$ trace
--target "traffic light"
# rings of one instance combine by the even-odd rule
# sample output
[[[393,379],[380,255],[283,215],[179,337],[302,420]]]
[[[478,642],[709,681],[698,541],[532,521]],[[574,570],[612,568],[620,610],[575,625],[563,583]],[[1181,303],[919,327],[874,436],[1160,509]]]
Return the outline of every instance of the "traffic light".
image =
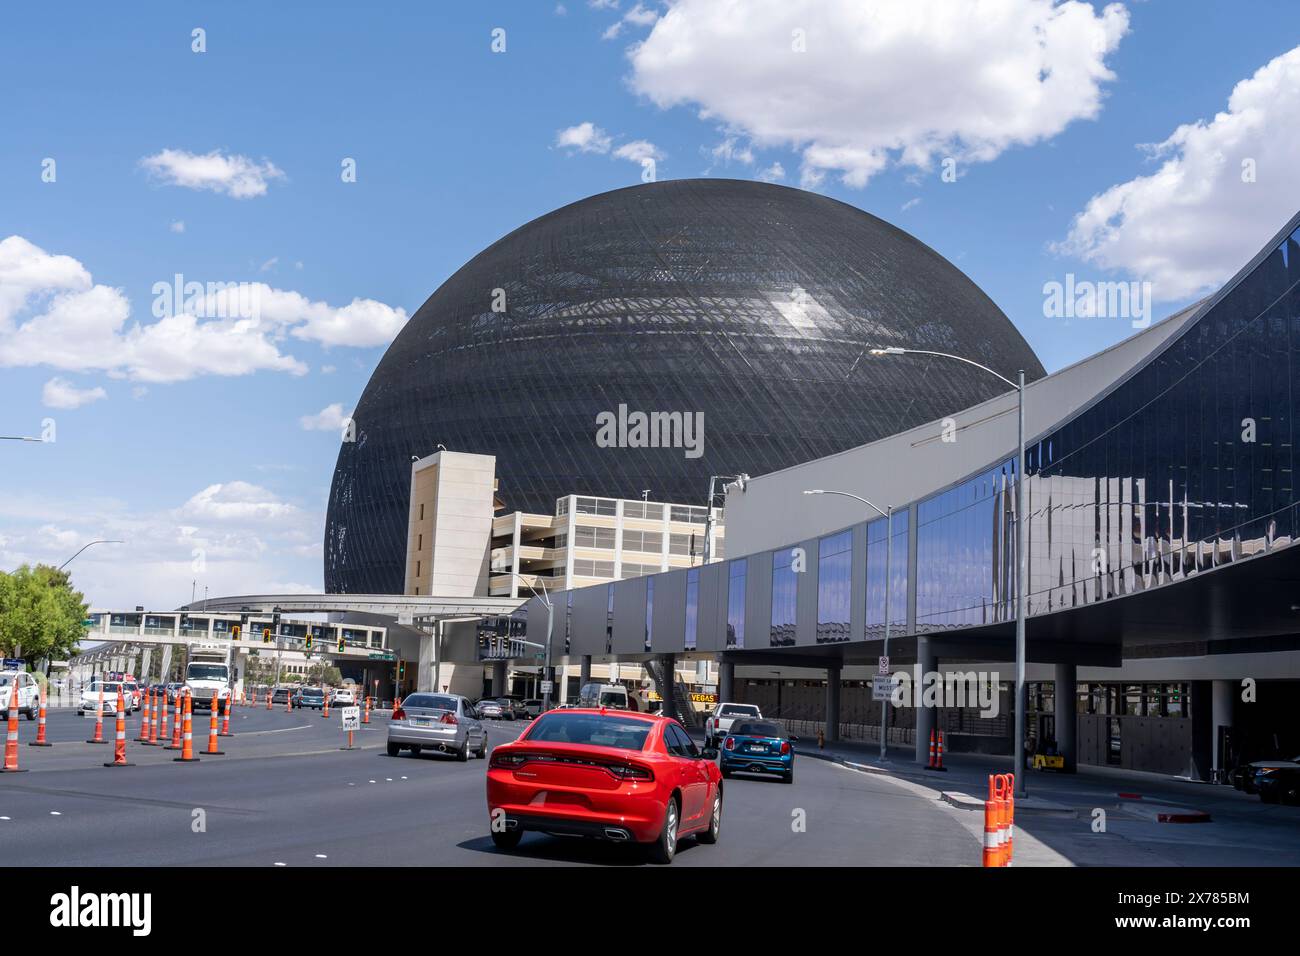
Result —
[[[397,670],[398,680],[400,681],[404,680],[406,661],[399,659],[397,663]]]
[[[262,631],[262,638],[264,643],[270,643],[271,639],[271,629],[268,627],[264,627]]]
[[[313,645],[313,640],[312,631],[309,626],[306,631],[305,642],[305,649],[310,650]]]
[[[231,634],[232,640],[239,640],[241,634],[241,630],[240,625],[233,625],[231,629]]]
[[[345,641],[344,637],[340,634],[337,641],[337,651],[341,654],[345,652]]]

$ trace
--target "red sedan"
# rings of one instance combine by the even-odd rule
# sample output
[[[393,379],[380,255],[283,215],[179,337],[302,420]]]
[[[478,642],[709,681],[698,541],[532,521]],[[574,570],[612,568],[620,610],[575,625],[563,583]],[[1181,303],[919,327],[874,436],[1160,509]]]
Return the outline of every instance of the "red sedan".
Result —
[[[494,748],[487,777],[487,798],[492,839],[498,848],[511,849],[518,845],[524,831],[587,836],[613,841],[644,843],[654,862],[671,863],[681,837],[694,834],[700,843],[714,844],[719,836],[723,791],[716,750],[698,747],[678,722],[661,716],[602,709],[553,710],[539,716],[516,741]]]

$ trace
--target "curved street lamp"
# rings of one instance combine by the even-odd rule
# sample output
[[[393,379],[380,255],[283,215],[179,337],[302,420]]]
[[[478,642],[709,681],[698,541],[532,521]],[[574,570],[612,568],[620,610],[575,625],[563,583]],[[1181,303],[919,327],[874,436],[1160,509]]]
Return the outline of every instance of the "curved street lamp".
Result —
[[[886,356],[918,354],[954,360],[981,369],[1014,388],[1018,394],[1018,467],[1016,486],[1017,559],[1015,663],[1016,673],[1015,738],[1014,745],[1015,759],[1014,776],[1016,797],[1022,798],[1026,795],[1025,778],[1024,730],[1026,699],[1025,677],[1026,655],[1025,630],[1027,595],[1027,525],[1024,508],[1024,491],[1026,478],[1025,445],[1025,374],[1023,369],[1019,370],[1016,382],[981,364],[960,356],[942,352],[898,347],[884,347],[868,350],[872,356]]]
[[[803,490],[804,495],[836,495],[850,498],[866,505],[885,518],[887,523],[886,536],[885,599],[884,613],[885,626],[882,656],[887,658],[889,653],[890,628],[891,620],[890,596],[892,589],[892,521],[893,505],[883,509],[864,497],[844,491],[817,489]],[[880,750],[879,761],[883,763],[888,762],[886,738],[887,714],[887,700],[881,700]]]
[[[88,543],[81,548],[62,564],[57,570],[61,571],[78,556],[90,547],[97,544],[114,543],[124,543],[124,541],[113,539],[97,539]]]

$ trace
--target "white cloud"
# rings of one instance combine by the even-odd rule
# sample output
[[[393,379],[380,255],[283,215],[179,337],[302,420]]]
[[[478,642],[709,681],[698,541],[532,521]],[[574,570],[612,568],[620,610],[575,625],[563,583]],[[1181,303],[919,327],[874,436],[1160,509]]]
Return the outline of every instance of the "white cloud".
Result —
[[[165,184],[220,193],[239,199],[251,198],[264,195],[271,181],[284,178],[284,173],[267,159],[260,163],[239,154],[224,154],[218,149],[203,155],[169,148],[140,160],[140,165],[155,179]]]
[[[158,321],[147,324],[131,322],[131,303],[121,290],[94,283],[84,265],[70,257],[50,254],[18,235],[0,241],[0,367],[48,366],[68,371],[99,371],[144,382],[175,382],[209,374],[231,376],[268,370],[300,375],[309,371],[305,363],[281,351],[285,335],[327,346],[372,347],[388,343],[407,320],[406,311],[371,299],[356,298],[348,305],[337,308],[289,290],[275,289],[263,283],[248,283],[186,298],[183,311],[172,315],[174,292],[166,282],[153,303]]]
[[[267,489],[244,481],[236,480],[228,482],[212,484],[192,496],[177,513],[183,518],[200,520],[273,522],[293,518],[299,514],[299,508],[283,501]]]
[[[174,233],[181,234],[185,232],[185,222],[182,220],[172,221],[169,227],[170,231]]]
[[[350,420],[352,412],[344,414],[342,403],[332,403],[314,415],[305,415],[300,418],[300,425],[304,430],[313,431],[330,431],[341,433],[346,422]]]
[[[922,200],[920,197],[913,197],[905,202],[901,207],[901,211],[907,211],[921,204]]]
[[[321,366],[320,370],[322,374],[333,374],[338,368],[334,365],[329,364]]]
[[[558,131],[556,138],[556,145],[561,148],[578,150],[582,152],[608,153],[612,141],[607,133],[589,120]]]
[[[757,178],[762,181],[771,183],[783,181],[787,173],[782,165],[778,160],[762,170],[757,174]]]
[[[728,136],[710,150],[710,154],[715,162],[720,162],[728,166],[732,161],[751,166],[755,160],[754,152],[749,145],[742,145],[736,137]]]
[[[299,582],[284,589],[320,591],[322,515],[285,502],[269,490],[239,481],[208,486],[180,506],[137,511],[112,498],[93,497],[70,499],[65,495],[45,497],[26,488],[6,487],[0,493],[0,524],[6,531],[0,542],[0,568],[35,562],[60,564],[90,539],[119,539],[125,543],[90,548],[69,566],[74,583],[94,606],[170,608],[189,601],[193,580],[201,597],[205,584],[212,596],[281,589],[275,582]]]
[[[271,257],[271,258],[262,263],[258,271],[264,273],[272,270],[277,266],[279,261],[278,257]]]
[[[638,163],[643,162],[648,159],[657,160],[662,159],[664,154],[651,142],[644,140],[635,140],[618,147],[613,152],[614,157]]]
[[[42,390],[42,403],[47,407],[61,409],[73,409],[107,398],[107,392],[101,387],[80,389],[67,380],[59,377],[53,377],[45,383]]]
[[[1013,146],[1031,144],[1057,135],[1072,121],[1094,117],[1100,112],[1103,84],[1114,77],[1104,62],[1128,29],[1128,12],[1117,2],[1099,12],[1080,0],[998,0],[964,4],[943,0],[673,0],[648,37],[630,51],[632,87],[662,108],[686,104],[760,147],[787,146],[801,150],[803,182],[814,185],[830,172],[857,188],[891,164],[928,169],[936,158],[952,156],[962,163],[989,161]],[[797,31],[802,31],[806,52],[797,52]]]
[[[1300,50],[1299,46],[1279,56],[1233,88],[1226,109],[1213,118],[1180,125],[1164,142],[1146,148],[1163,163],[1154,173],[1115,185],[1093,198],[1075,218],[1067,239],[1053,247],[1058,253],[1074,255],[1103,268],[1120,270],[1151,284],[1154,297],[1166,301],[1179,300],[1214,289],[1240,269],[1300,206],[1300,179],[1295,176],[1300,153]],[[1254,163],[1255,182],[1243,181],[1243,162]]]

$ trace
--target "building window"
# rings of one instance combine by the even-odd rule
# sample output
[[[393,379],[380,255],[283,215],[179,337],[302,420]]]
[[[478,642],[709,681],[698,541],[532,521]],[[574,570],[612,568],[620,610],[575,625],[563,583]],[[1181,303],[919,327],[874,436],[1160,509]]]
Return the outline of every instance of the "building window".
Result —
[[[417,536],[417,551],[423,551],[422,538],[422,533]]]
[[[626,501],[624,505],[624,518],[631,518],[661,521],[663,517],[663,505],[637,501]]]
[[[794,558],[795,548],[779,550],[773,553],[771,622],[770,627],[770,646],[793,646],[795,642],[795,633],[797,617],[797,575],[792,566]]]
[[[852,544],[852,531],[845,531],[823,538],[819,541],[817,643],[829,643],[849,640]]]
[[[422,564],[421,560],[417,560],[416,577],[417,579],[421,576]]]
[[[689,569],[687,577],[685,630],[684,647],[687,651],[696,649],[698,637],[698,616],[700,573],[699,568]]]
[[[702,537],[692,533],[688,534],[682,533],[671,533],[669,543],[669,551],[671,555],[688,556],[696,556],[702,553]]]
[[[565,626],[564,649],[565,654],[568,655],[571,647],[572,625],[573,601],[573,592],[569,591],[566,595],[566,605]]]
[[[614,528],[592,527],[579,526],[574,532],[574,543],[576,547],[581,547],[606,550],[615,550],[615,536],[616,532]]]
[[[655,578],[649,577],[646,583],[646,602],[644,648],[645,652],[650,652],[652,647],[654,591]]]
[[[886,533],[889,522],[884,518],[878,518],[867,525],[867,546],[866,635],[869,640],[883,638],[885,616]],[[902,627],[906,626],[908,575],[908,511],[894,513],[892,521],[893,541],[889,557],[891,582],[889,593],[891,627]]]
[[[662,552],[663,542],[662,532],[647,532],[632,530],[623,530],[623,550],[643,553],[658,554]]]
[[[424,503],[420,503],[419,510],[419,520],[424,520],[424,511],[425,507]]]
[[[612,583],[607,586],[607,610],[606,633],[605,654],[612,654],[612,643],[614,623],[614,587]]]
[[[729,579],[726,648],[744,648],[745,614],[747,559],[731,561],[729,569]]]

